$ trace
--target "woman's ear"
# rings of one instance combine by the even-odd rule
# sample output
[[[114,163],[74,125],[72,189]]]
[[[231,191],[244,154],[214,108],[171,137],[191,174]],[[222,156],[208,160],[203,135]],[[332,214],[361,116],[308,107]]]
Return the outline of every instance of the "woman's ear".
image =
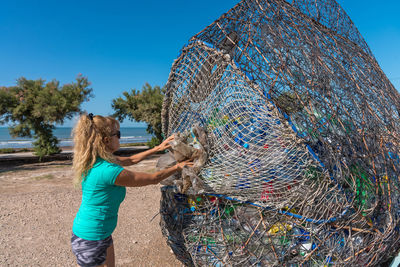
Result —
[[[110,142],[110,138],[108,137],[104,137],[104,142],[107,146]]]

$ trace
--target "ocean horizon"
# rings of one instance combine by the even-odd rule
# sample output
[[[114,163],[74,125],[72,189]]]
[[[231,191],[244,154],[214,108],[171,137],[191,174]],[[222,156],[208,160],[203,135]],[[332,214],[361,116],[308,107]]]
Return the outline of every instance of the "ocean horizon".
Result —
[[[8,127],[0,127],[0,149],[7,148],[32,148],[33,146],[34,138],[25,138],[19,137],[13,138],[9,133]],[[120,127],[121,135],[120,144],[133,143],[140,143],[149,141],[153,137],[146,132],[146,127]],[[59,147],[70,147],[73,145],[72,136],[72,127],[56,127],[53,133],[59,141]]]

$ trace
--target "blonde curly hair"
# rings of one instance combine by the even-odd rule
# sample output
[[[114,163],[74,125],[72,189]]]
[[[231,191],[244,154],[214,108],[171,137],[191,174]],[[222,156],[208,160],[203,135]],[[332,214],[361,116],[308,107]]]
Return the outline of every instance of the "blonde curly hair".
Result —
[[[74,151],[73,158],[73,166],[74,174],[73,182],[74,186],[79,186],[90,169],[92,168],[98,157],[110,162],[116,162],[115,158],[111,152],[107,150],[107,147],[105,141],[105,137],[111,136],[116,129],[119,128],[119,122],[115,119],[111,117],[105,117],[98,115],[94,116],[91,114],[88,115],[84,114],[79,119],[73,130]]]

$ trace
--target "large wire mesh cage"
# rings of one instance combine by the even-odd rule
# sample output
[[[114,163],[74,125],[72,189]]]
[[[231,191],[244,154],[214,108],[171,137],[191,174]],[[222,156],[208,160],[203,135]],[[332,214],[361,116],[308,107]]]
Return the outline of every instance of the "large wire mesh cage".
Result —
[[[382,71],[366,43],[342,8],[334,0],[268,0],[243,0],[190,40],[174,63],[167,83],[162,114],[164,135],[182,133],[188,146],[201,146],[208,156],[196,173],[203,184],[184,191],[173,185],[163,187],[161,203],[161,224],[163,232],[178,259],[188,266],[308,266],[339,265],[374,266],[384,261],[399,249],[399,115],[400,101],[399,94]],[[200,144],[193,133],[194,127],[201,127],[206,134],[207,144]]]

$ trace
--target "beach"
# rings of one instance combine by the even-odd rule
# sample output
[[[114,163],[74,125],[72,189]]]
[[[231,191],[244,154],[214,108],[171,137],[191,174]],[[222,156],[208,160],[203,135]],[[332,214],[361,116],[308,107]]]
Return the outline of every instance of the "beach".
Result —
[[[76,262],[70,248],[70,242],[72,223],[80,204],[81,196],[80,190],[74,188],[71,181],[72,177],[72,160],[55,160],[46,162],[15,165],[10,164],[0,165],[0,201],[1,205],[0,214],[0,243],[3,247],[0,251],[0,266],[76,266]],[[159,222],[160,185],[138,188],[127,188],[127,195],[120,208],[118,225],[113,235],[116,257],[116,266],[182,266],[171,251],[161,233]],[[126,169],[137,171],[154,172],[156,163],[159,156],[156,155]]]

